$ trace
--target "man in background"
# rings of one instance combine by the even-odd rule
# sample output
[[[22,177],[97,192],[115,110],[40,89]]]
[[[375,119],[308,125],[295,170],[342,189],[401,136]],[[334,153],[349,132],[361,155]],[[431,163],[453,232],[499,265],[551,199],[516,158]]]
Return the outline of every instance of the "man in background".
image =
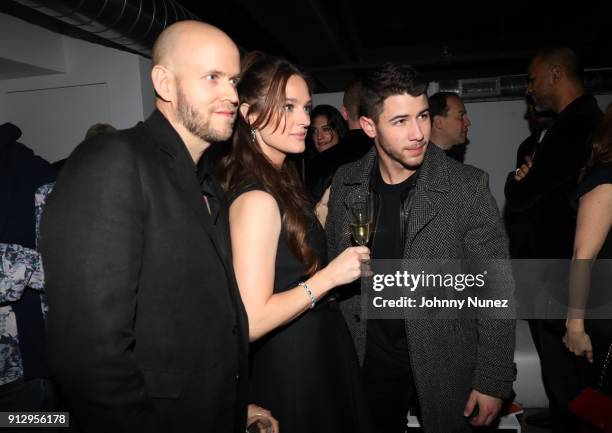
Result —
[[[462,100],[456,93],[448,92],[439,92],[429,97],[430,113],[432,123],[431,136],[430,142],[439,147],[446,152],[448,156],[462,162],[464,161],[466,151],[468,130],[471,125],[465,106]]]
[[[536,54],[529,65],[527,95],[532,98],[538,110],[554,112],[556,118],[530,153],[526,154],[520,166],[508,175],[505,187],[506,207],[525,223],[521,230],[521,239],[515,238],[513,244],[520,244],[521,248],[517,258],[526,259],[572,259],[576,220],[575,213],[570,200],[576,188],[579,174],[591,154],[590,136],[601,120],[602,114],[594,97],[585,93],[583,82],[583,70],[577,54],[569,48],[562,47],[543,50]],[[580,391],[572,388],[572,380],[566,375],[575,355],[569,352],[561,341],[565,331],[564,320],[546,321],[542,318],[529,321],[532,336],[540,357],[544,383],[550,403],[550,418],[535,421],[543,426],[552,423],[554,433],[568,432],[577,430],[576,418],[568,411],[567,404]]]

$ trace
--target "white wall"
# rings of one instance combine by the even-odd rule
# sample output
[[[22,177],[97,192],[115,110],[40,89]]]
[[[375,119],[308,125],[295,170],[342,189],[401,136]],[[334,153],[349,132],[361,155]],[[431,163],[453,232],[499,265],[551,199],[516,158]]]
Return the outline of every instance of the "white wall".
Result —
[[[332,93],[321,93],[313,95],[313,102],[314,106],[324,104],[331,105],[340,110],[342,103],[343,92],[334,92]]]
[[[49,161],[53,161],[63,158],[68,155],[83,138],[88,127],[93,124],[101,122],[111,124],[109,90],[107,83],[91,84],[7,92],[7,103],[10,108],[8,120],[21,128],[23,135],[19,140]]]
[[[43,28],[34,26],[17,18],[4,14],[0,14],[0,59],[10,61],[13,67],[0,69],[0,79],[15,78],[23,73],[26,69],[31,73],[42,75],[52,73],[65,72],[65,61],[61,35],[50,32]]]
[[[465,104],[472,123],[469,133],[470,144],[467,148],[465,163],[481,168],[489,173],[491,190],[501,210],[505,202],[503,190],[507,173],[514,169],[516,154],[519,145],[529,134],[527,124],[523,117],[525,112],[525,104],[523,100],[475,102]],[[314,105],[327,104],[340,108],[342,101],[342,91],[333,93],[317,94],[313,95]],[[612,100],[612,94],[596,95],[600,108],[605,109]]]
[[[469,134],[470,143],[467,149],[465,162],[485,170],[489,173],[491,190],[501,210],[505,202],[503,190],[507,174],[515,168],[516,154],[519,145],[529,134],[527,123],[523,118],[525,111],[525,103],[521,100],[515,101],[481,102],[465,104],[472,123]],[[600,106],[603,111],[612,100],[612,95],[595,95]]]
[[[137,55],[75,39],[61,35],[62,48],[61,54],[65,63],[65,72],[48,75],[37,75],[12,79],[0,80],[0,123],[8,121],[20,127],[23,133],[21,141],[50,162],[66,157],[83,138],[87,130],[92,124],[100,122],[109,123],[117,128],[127,128],[146,118],[153,109],[153,90],[146,70],[150,68],[150,61]],[[57,38],[57,34],[23,22],[19,34],[6,34],[4,28],[0,27],[0,39],[9,38],[16,44],[27,41],[31,33],[40,37],[41,33],[51,38]],[[0,52],[0,58],[10,58],[11,52]],[[0,22],[5,19],[5,15],[0,14]]]
[[[515,168],[516,152],[520,143],[530,134],[524,117],[526,104],[523,100],[513,100],[511,101],[497,101],[469,103],[465,104],[470,119],[472,123],[468,134],[469,140],[465,159],[465,163],[481,168],[489,173],[490,188],[501,210],[505,202],[504,193],[504,186],[507,174]]]
[[[6,100],[6,96],[5,92],[1,91],[2,82],[0,79],[0,124],[2,124],[6,122],[8,118],[7,105]]]

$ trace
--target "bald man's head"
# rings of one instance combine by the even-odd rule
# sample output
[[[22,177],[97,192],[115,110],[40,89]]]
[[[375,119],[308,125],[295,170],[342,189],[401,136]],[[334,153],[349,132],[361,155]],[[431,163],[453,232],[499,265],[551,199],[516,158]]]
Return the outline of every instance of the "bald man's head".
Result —
[[[237,52],[239,50],[228,35],[218,28],[209,24],[198,21],[180,21],[167,27],[159,36],[154,45],[152,58],[154,66],[161,65],[168,68],[173,69],[184,60],[194,55],[193,49],[201,48],[203,46],[213,44],[219,44]]]
[[[556,65],[562,68],[569,79],[582,82],[584,73],[583,67],[579,58],[575,51],[567,47],[562,47],[558,48],[555,48],[543,50],[538,53],[534,56],[534,60],[537,60],[545,64],[550,67]]]
[[[559,112],[570,102],[584,92],[583,85],[583,69],[577,54],[570,48],[563,47],[543,50],[537,53],[533,58],[528,70],[528,86],[527,93],[534,101],[539,110]]]
[[[238,102],[236,87],[240,71],[240,56],[237,46],[223,31],[206,23],[194,21],[183,21],[171,25],[163,31],[154,45],[152,79],[157,96],[156,105],[185,141],[202,141],[207,143],[226,140],[231,135]]]

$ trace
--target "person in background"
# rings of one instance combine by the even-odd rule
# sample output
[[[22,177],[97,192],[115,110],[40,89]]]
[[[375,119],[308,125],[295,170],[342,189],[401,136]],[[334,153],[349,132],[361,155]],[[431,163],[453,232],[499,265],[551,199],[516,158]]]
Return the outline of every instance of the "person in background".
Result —
[[[339,143],[346,133],[347,129],[341,114],[337,109],[330,105],[318,105],[313,110],[311,114],[312,118],[311,125],[308,130],[312,137],[315,149],[320,153],[324,152]]]
[[[108,133],[116,132],[116,128],[109,124],[105,123],[97,123],[88,128],[85,135],[85,140],[101,134]]]
[[[464,162],[468,137],[468,132],[471,122],[468,116],[464,103],[457,93],[449,92],[439,92],[429,96],[430,112],[432,124],[431,135],[431,143],[439,147],[446,152],[447,155],[461,162]]]
[[[36,233],[36,216],[41,205],[34,196],[38,188],[55,180],[57,173],[50,163],[38,156],[30,149],[18,142],[21,132],[17,126],[7,123],[0,125],[0,343],[0,411],[48,411],[57,410],[57,394],[48,370],[46,343],[46,327],[45,322],[47,310],[44,275],[41,259],[37,250]]]
[[[329,198],[329,188],[334,174],[341,165],[353,162],[362,158],[374,146],[374,142],[361,128],[359,118],[359,108],[362,85],[361,80],[357,79],[350,82],[347,86],[343,95],[343,100],[340,111],[348,126],[348,131],[336,146],[329,151],[328,164],[322,163],[316,168],[320,174],[317,183],[307,188],[310,193],[313,200],[317,202],[317,214],[321,216],[323,222],[326,211],[326,203]]]
[[[305,174],[305,184],[307,192],[315,203],[320,200],[321,196],[330,183],[334,172],[343,161],[346,149],[337,145],[347,133],[346,126],[341,114],[337,109],[329,105],[317,105],[311,113],[311,125],[308,130],[316,152],[306,155]]]
[[[88,128],[85,135],[85,140],[90,139],[100,134],[109,133],[115,132],[117,130],[112,125],[105,123],[96,123]],[[63,158],[53,163],[54,168],[59,172],[62,168],[67,160],[67,158]]]
[[[344,92],[342,105],[340,111],[348,126],[348,131],[339,144],[343,149],[344,158],[342,163],[346,163],[356,161],[365,155],[374,146],[374,141],[362,130],[359,119],[359,107],[362,88],[362,83],[360,79],[355,79],[348,84]]]
[[[532,98],[526,95],[526,111],[524,117],[528,124],[530,135],[523,140],[517,149],[516,162],[516,169],[518,169],[524,164],[526,160],[532,160],[535,156],[536,148],[544,137],[548,128],[554,123],[554,114],[550,111],[538,111],[536,108]],[[509,238],[511,258],[522,259],[534,249],[533,243],[533,238],[527,235],[531,229],[532,220],[529,215],[522,212],[514,212],[510,210],[508,206],[504,206],[504,221]]]
[[[585,92],[583,81],[583,70],[578,56],[572,49],[564,47],[541,50],[532,59],[528,69],[528,82],[527,95],[532,98],[539,111],[552,111],[556,117],[534,149],[516,170],[509,173],[505,185],[506,207],[527,223],[517,242],[521,244],[519,259],[570,259],[572,255],[576,224],[575,211],[571,203],[581,170],[587,162],[591,153],[591,135],[601,120],[602,114],[594,97]],[[536,414],[526,418],[527,423],[543,426],[552,426],[554,433],[571,431],[573,416],[566,407],[572,396],[571,380],[566,374],[574,360],[564,346],[561,339],[565,331],[564,320],[545,320],[541,318],[529,321],[531,333],[540,358],[545,389],[549,400],[550,415]]]
[[[570,378],[571,398],[577,395],[586,387],[598,387],[603,364],[612,345],[612,317],[595,319],[588,319],[588,307],[600,307],[609,303],[611,298],[609,291],[610,287],[612,248],[612,112],[608,112],[600,126],[594,134],[592,155],[582,174],[576,194],[579,204],[570,279],[570,289],[565,334],[562,340],[569,351],[575,357],[572,362],[567,364],[566,377]],[[612,396],[612,377],[609,367],[601,385],[601,392]],[[572,424],[567,429],[578,429],[579,420],[575,417]],[[607,260],[603,264],[595,260]]]

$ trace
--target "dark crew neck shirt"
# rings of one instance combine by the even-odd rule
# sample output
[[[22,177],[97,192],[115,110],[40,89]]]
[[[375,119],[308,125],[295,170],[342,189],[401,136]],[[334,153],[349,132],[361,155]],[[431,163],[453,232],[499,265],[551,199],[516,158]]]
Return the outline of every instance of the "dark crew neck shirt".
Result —
[[[414,183],[416,173],[398,184],[387,184],[383,179],[377,163],[373,173],[373,191],[379,196],[377,213],[374,223],[374,231],[372,241],[372,259],[402,259],[404,247],[400,234],[402,198],[406,197]],[[401,319],[373,319],[368,321],[367,328],[367,351],[369,355],[391,357],[395,358],[401,362],[407,361],[408,353],[408,347],[405,329],[405,322]]]

